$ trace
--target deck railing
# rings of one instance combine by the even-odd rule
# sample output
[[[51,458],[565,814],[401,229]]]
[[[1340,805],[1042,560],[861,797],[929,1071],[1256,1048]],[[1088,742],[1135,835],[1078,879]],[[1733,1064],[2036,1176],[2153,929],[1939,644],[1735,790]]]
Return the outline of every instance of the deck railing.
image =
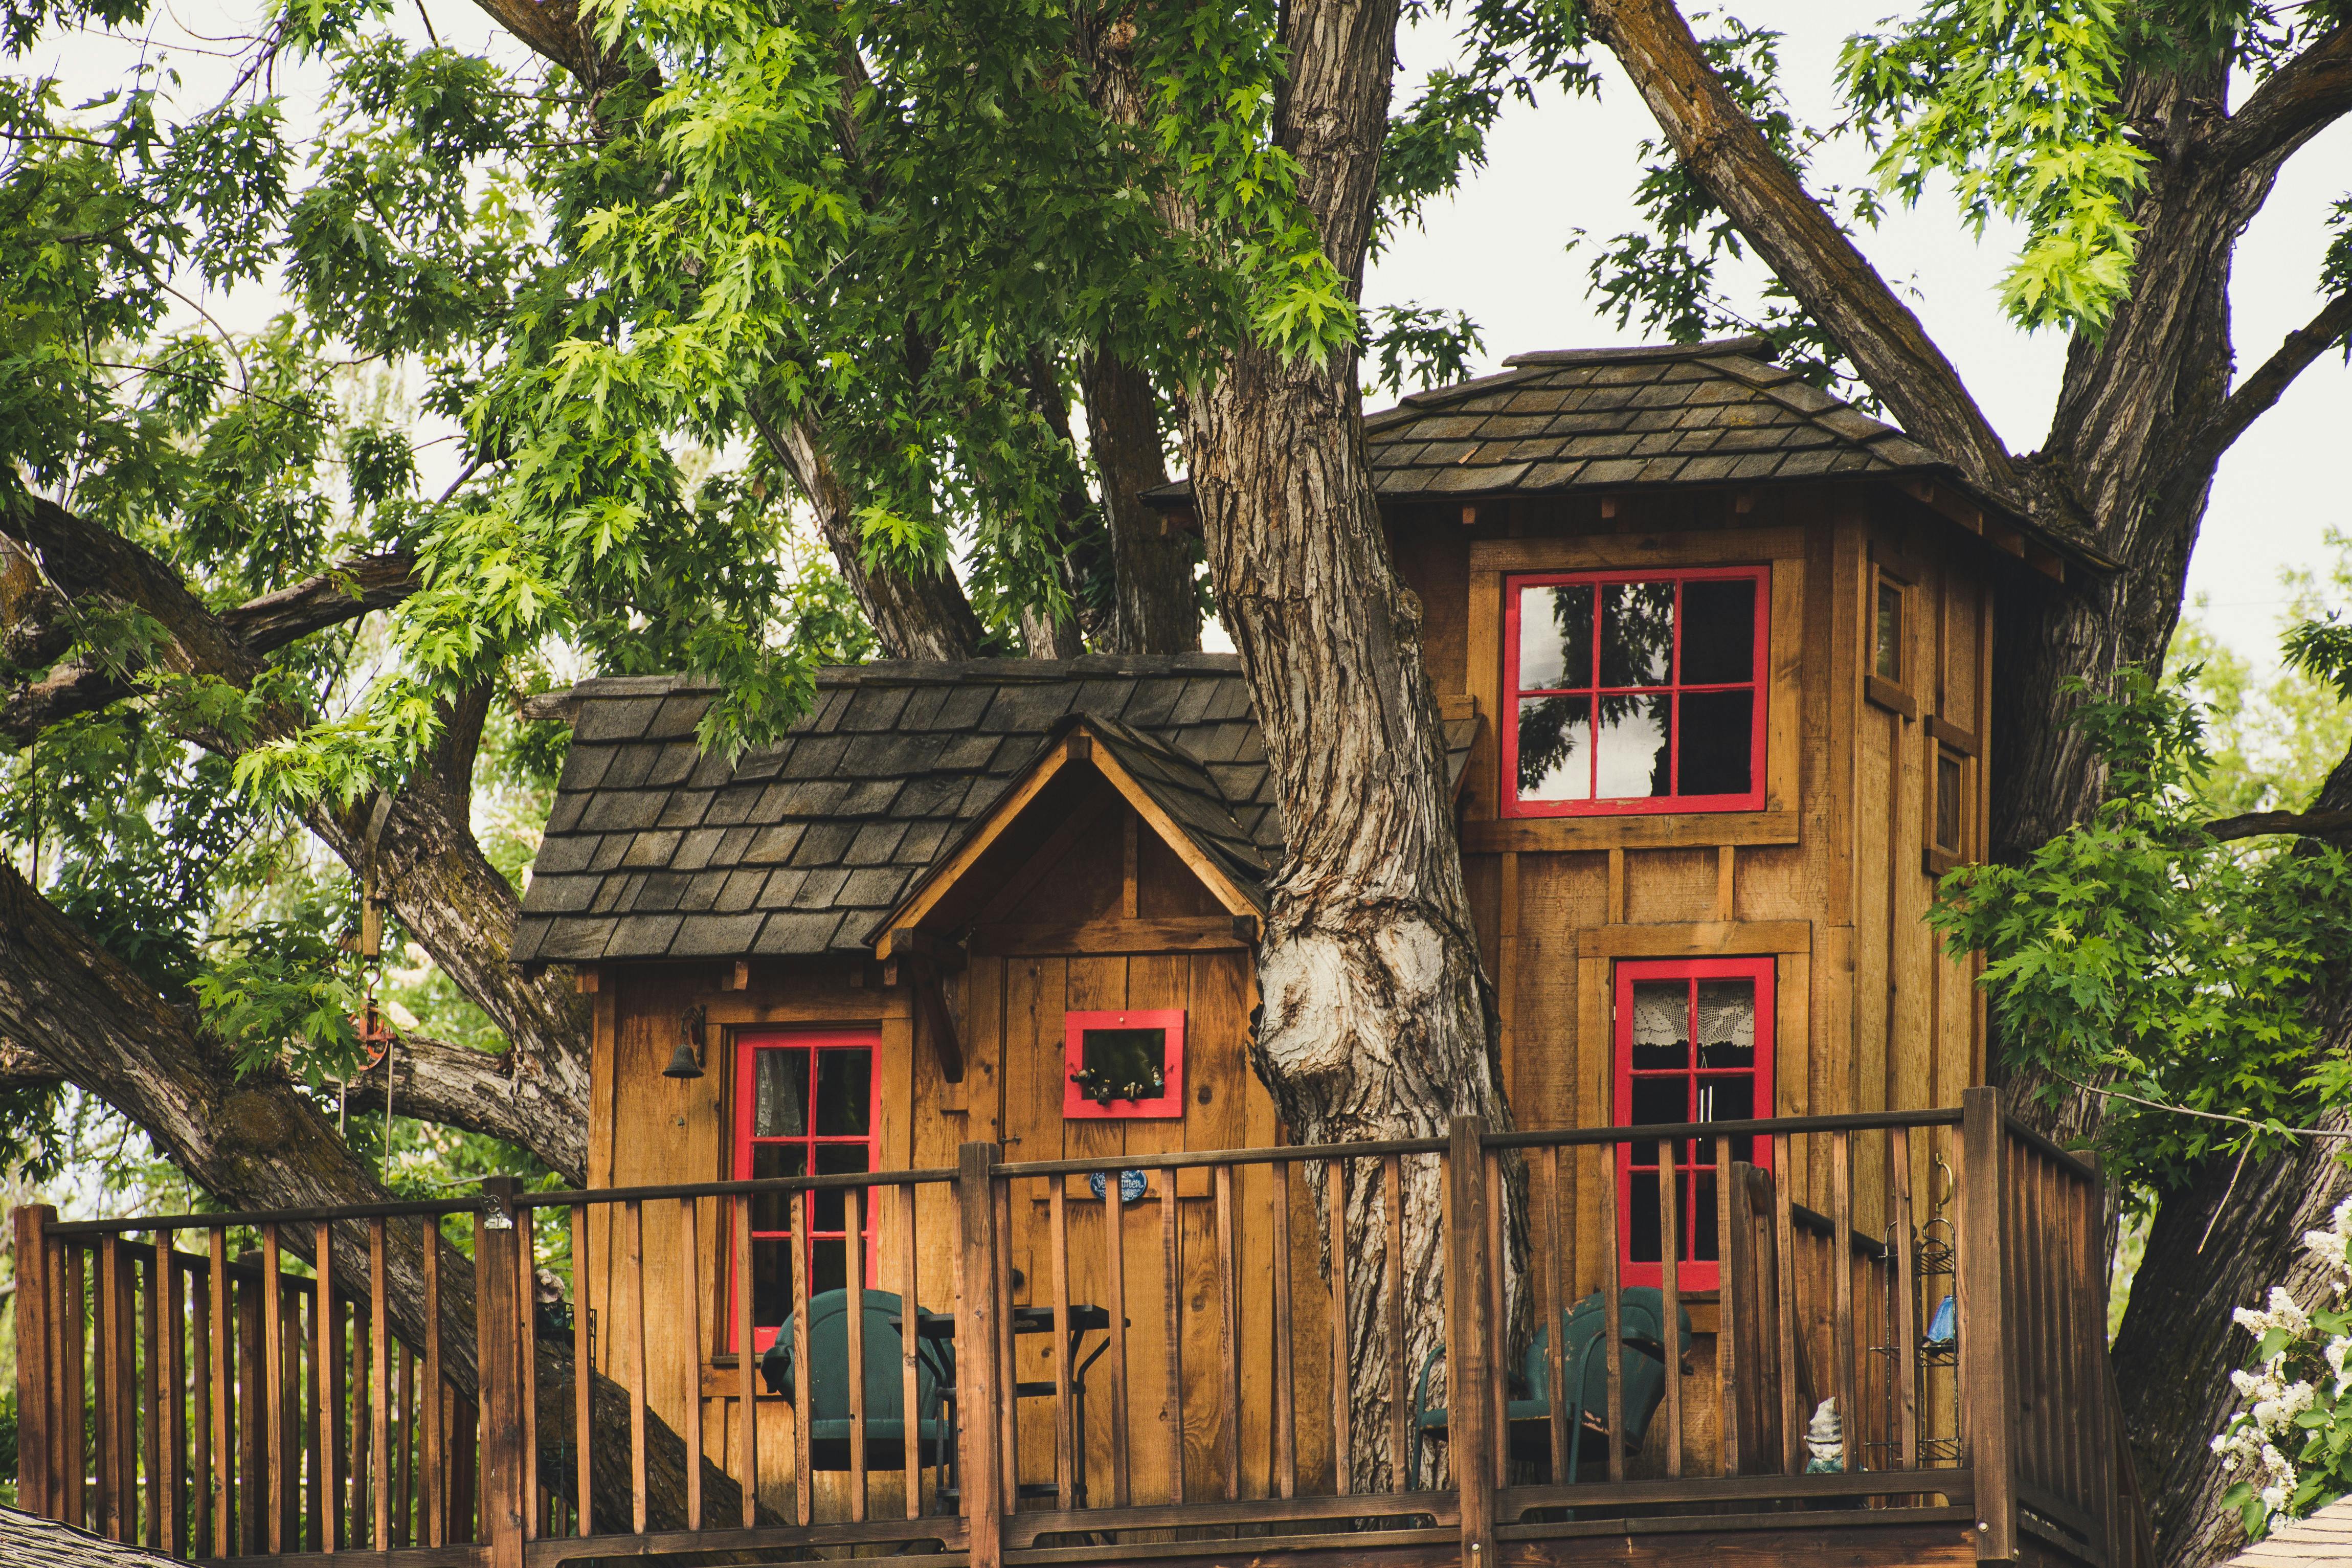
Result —
[[[1453,1549],[1477,1563],[1524,1542],[1642,1529],[1818,1529],[1842,1521],[1973,1532],[1980,1560],[2012,1560],[2024,1535],[2095,1568],[2138,1568],[2146,1550],[2105,1358],[2098,1177],[1969,1090],[1962,1110],[1491,1134],[1460,1121],[1446,1139],[1004,1163],[993,1145],[964,1145],[953,1169],[538,1194],[493,1180],[475,1201],[63,1224],[40,1207],[16,1211],[21,1507],[188,1558],[388,1553],[387,1563],[542,1567],[602,1555],[825,1546],[958,1553],[975,1567],[1073,1554],[1122,1562],[1206,1539],[1269,1535],[1265,1549]],[[838,1203],[845,1366],[867,1367],[868,1290],[896,1296],[897,1383],[846,1376],[846,1426],[821,1415],[811,1323],[812,1193]],[[1664,1391],[1641,1447],[1643,1345],[1624,1314],[1662,1303]],[[789,1396],[768,1393],[747,1330],[791,1311]],[[788,1277],[756,1291],[755,1233],[780,1231]],[[882,1427],[870,1401],[923,1415],[926,1379],[937,1386],[937,1420]],[[1563,1314],[1595,1299],[1603,1327],[1573,1344]],[[1685,1364],[1675,1324],[1695,1309],[1699,1352]],[[1622,1293],[1632,1268],[1655,1278],[1655,1299]]]

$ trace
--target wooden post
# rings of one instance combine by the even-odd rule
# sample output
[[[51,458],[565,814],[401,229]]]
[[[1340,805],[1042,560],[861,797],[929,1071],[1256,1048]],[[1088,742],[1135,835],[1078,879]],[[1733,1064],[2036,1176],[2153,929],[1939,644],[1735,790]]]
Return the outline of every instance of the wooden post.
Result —
[[[2011,1389],[2004,1320],[2003,1193],[2002,1164],[2004,1131],[1998,1091],[1988,1087],[1963,1089],[1957,1287],[1960,1387],[1979,1519],[1977,1553],[1979,1562],[2008,1562],[2015,1559],[2017,1525],[2012,1468],[2015,1409]]]
[[[16,1331],[18,1428],[18,1507],[45,1518],[58,1518],[60,1500],[50,1484],[56,1465],[52,1456],[50,1406],[62,1380],[49,1336],[46,1227],[56,1216],[50,1205],[19,1205],[13,1212],[16,1281],[14,1321]]]
[[[526,1345],[514,1199],[519,1185],[513,1177],[485,1179],[476,1267],[478,1373],[485,1442],[484,1483],[478,1503],[483,1536],[488,1546],[487,1568],[522,1568],[526,1517],[533,1504],[531,1467],[523,1447],[521,1355]]]
[[[1486,1568],[1492,1540],[1494,1442],[1487,1390],[1490,1347],[1488,1259],[1486,1249],[1487,1201],[1479,1121],[1474,1117],[1456,1117],[1451,1123],[1448,1157],[1448,1261],[1451,1274],[1447,1393],[1453,1477],[1459,1499],[1461,1560],[1465,1568]]]
[[[998,1247],[991,1169],[1002,1156],[996,1143],[968,1142],[960,1147],[958,1183],[959,1240],[957,1446],[959,1478],[970,1568],[1001,1568],[1003,1554],[1002,1465],[1010,1458],[999,1447],[998,1406],[1002,1399],[996,1354],[999,1315],[1005,1304],[997,1297]]]

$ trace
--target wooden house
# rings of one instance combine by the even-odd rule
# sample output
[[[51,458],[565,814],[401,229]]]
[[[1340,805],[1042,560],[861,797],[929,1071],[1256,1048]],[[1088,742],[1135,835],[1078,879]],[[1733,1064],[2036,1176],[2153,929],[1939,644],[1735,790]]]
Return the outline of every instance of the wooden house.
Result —
[[[2106,563],[1972,491],[1931,451],[1769,363],[1760,339],[1681,347],[1522,354],[1499,374],[1408,399],[1365,427],[1396,568],[1422,600],[1473,903],[1499,1005],[1517,1142],[1316,1152],[1307,1176],[1248,1061],[1255,945],[1284,830],[1238,662],[1218,655],[871,664],[822,674],[814,710],[784,742],[730,761],[694,743],[711,691],[684,679],[598,678],[570,693],[574,735],[514,939],[515,963],[571,967],[595,1005],[588,1191],[570,1204],[578,1351],[818,1545],[927,1538],[971,1560],[1425,1562],[1808,1558],[1830,1548],[1849,1563],[2034,1561],[2122,1568],[2141,1550],[2095,1321],[2096,1178],[1990,1109],[1976,965],[1942,954],[1922,918],[1939,874],[1979,853],[2000,735],[1992,654],[2009,608],[2105,571]],[[1613,1442],[1591,1491],[1508,1400],[1542,1394],[1541,1348],[1523,1380],[1496,1253],[1477,1251],[1481,1147],[1488,1175],[1525,1152],[1538,1247],[1526,1289],[1542,1314],[1616,1286],[1659,1288],[1693,1330],[1637,1451]],[[858,1450],[853,1475],[810,1474],[808,1407],[769,1393],[751,1367],[799,1304],[843,1287],[912,1298],[955,1326],[956,1482]],[[1410,1381],[1401,1305],[1374,1311],[1328,1263],[1338,1204],[1398,1192],[1412,1160],[1448,1163],[1447,1357],[1495,1392],[1454,1412],[1443,1463],[1392,1463],[1433,1399]],[[782,1538],[649,1526],[641,1446],[633,1552]],[[1350,1493],[1375,1427],[1391,1441],[1386,1514]],[[536,1563],[586,1546],[543,1500],[532,1511]],[[1088,1359],[1073,1359],[1074,1302],[1102,1311]],[[1806,1449],[1830,1396],[1845,1418],[1842,1447]],[[1370,1395],[1349,1373],[1384,1334],[1391,1348]],[[1181,485],[1150,498],[1183,526]]]

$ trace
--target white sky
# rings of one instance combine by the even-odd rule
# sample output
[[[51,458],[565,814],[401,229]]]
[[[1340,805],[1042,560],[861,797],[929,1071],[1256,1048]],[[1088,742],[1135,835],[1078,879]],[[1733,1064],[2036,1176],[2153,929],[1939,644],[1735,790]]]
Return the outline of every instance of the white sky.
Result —
[[[1451,201],[1433,206],[1423,232],[1403,236],[1370,272],[1366,292],[1374,304],[1411,300],[1469,310],[1485,330],[1486,371],[1515,351],[1641,342],[1641,334],[1601,316],[1584,297],[1588,255],[1568,256],[1564,245],[1580,227],[1599,241],[1634,226],[1635,146],[1655,125],[1606,51],[1594,51],[1606,75],[1601,98],[1513,107],[1491,140],[1488,167]],[[2352,430],[2352,374],[2338,353],[2320,361],[2223,460],[2189,574],[2190,593],[2210,597],[2209,625],[2260,666],[2274,662],[2281,568],[2324,563],[2327,526],[2352,530],[2352,509],[2342,477]],[[2064,359],[2063,338],[2021,333],[2001,314],[1996,289],[2012,252],[1994,230],[1978,247],[1947,205],[1928,201],[1862,237],[1866,255],[1908,299],[2012,449],[2032,450],[2046,430]],[[2241,374],[2258,364],[2320,308],[2315,284],[2328,205],[2352,189],[2352,121],[2316,138],[2290,164],[2240,248],[2232,295]],[[1838,117],[1833,67],[1843,37],[1900,6],[1880,0],[1739,0],[1728,8],[1751,24],[1782,30],[1783,84],[1801,120],[1822,125]],[[1868,182],[1868,158],[1858,146],[1824,149],[1814,177],[1852,184]],[[1442,55],[1445,40],[1424,30],[1405,39],[1401,53],[1415,75]]]
[[[1584,298],[1586,257],[1564,249],[1579,228],[1598,241],[1633,226],[1637,142],[1654,130],[1645,110],[1604,52],[1595,51],[1606,76],[1602,98],[1510,107],[1490,142],[1489,165],[1371,267],[1367,294],[1373,304],[1409,300],[1469,310],[1486,333],[1485,371],[1517,351],[1640,341],[1598,314]],[[2323,564],[2326,527],[2352,528],[2340,473],[2352,425],[2352,372],[2335,355],[2317,363],[2223,461],[2190,575],[2191,592],[2210,598],[2209,624],[2260,665],[2272,661],[2282,567]],[[1910,300],[2011,447],[2030,450],[2045,428],[2065,349],[2057,334],[2023,335],[2000,314],[1995,289],[2011,252],[1998,231],[1975,245],[1945,204],[1932,201],[1863,237],[1865,252]],[[2233,297],[2242,371],[2258,363],[2318,308],[2314,283],[2326,237],[2322,220],[2352,168],[2352,121],[2336,126],[2296,156],[2241,247]],[[1738,0],[1738,16],[1783,32],[1784,85],[1801,116],[1817,124],[1835,118],[1833,60],[1844,36],[1894,8],[1889,0]],[[247,32],[256,0],[173,0],[151,34],[187,79],[190,100],[218,90],[227,69],[199,40]],[[33,58],[63,77],[69,101],[117,87],[139,47],[85,34]],[[420,42],[426,13],[443,42],[520,60],[522,51],[464,0],[411,0],[397,19]],[[1447,47],[1443,29],[1419,28],[1402,40],[1405,93]],[[278,77],[295,133],[307,130],[306,98],[321,85],[318,69],[289,65]],[[1859,184],[1869,177],[1860,147],[1832,147],[1821,154],[1815,177]],[[209,302],[216,314],[239,329],[260,321],[276,304],[267,291],[248,289],[236,300]]]

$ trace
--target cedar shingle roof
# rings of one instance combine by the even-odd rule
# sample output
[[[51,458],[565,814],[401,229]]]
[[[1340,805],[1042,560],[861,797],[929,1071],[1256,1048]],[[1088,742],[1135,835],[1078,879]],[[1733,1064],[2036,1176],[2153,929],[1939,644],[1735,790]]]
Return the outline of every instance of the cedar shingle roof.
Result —
[[[14,1568],[159,1568],[174,1561],[165,1555],[108,1541],[80,1530],[12,1509],[0,1507],[0,1563]]]
[[[780,745],[727,759],[698,752],[693,732],[715,691],[682,678],[593,679],[573,689],[574,735],[525,898],[511,955],[518,963],[786,956],[867,952],[875,925],[961,836],[1058,731],[1080,716],[1187,835],[1249,891],[1259,888],[1282,855],[1282,832],[1265,756],[1236,657],[1192,654],[1152,657],[1090,656],[1074,660],[889,661],[821,672],[814,710]],[[1449,762],[1458,780],[1475,721],[1448,724]]]
[[[1364,426],[1377,493],[1391,503],[1703,484],[1727,485],[1849,477],[1890,479],[1928,473],[1957,480],[1953,466],[1928,447],[1767,361],[1768,339],[1746,337],[1693,344],[1536,352],[1511,356],[1498,374],[1408,395],[1395,407],[1366,416]],[[2074,541],[2055,536],[1989,497],[1979,497],[2033,538],[2074,561],[2105,571],[2114,567]],[[1146,492],[1154,504],[1181,507],[1191,495],[1187,480]]]
[[[2352,1499],[2345,1499],[2321,1508],[2305,1519],[2283,1525],[2229,1561],[2222,1568],[2340,1568],[2352,1563]]]

